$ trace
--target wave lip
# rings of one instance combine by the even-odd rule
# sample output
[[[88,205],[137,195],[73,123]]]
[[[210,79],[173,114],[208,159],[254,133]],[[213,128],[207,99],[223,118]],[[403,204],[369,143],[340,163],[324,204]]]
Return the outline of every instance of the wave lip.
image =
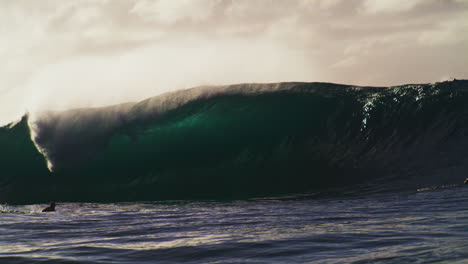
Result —
[[[429,84],[419,84],[390,87],[362,87],[323,83],[297,83],[245,84],[217,87],[199,87],[155,97],[139,102],[100,108],[90,108],[48,113],[29,123],[26,117],[14,126],[0,128],[1,160],[6,164],[0,180],[0,201],[10,202],[71,201],[112,201],[244,197],[255,197],[363,184],[379,190],[416,188],[431,184],[452,184],[465,176],[468,125],[467,120],[468,108],[465,104],[467,98],[468,80]],[[48,169],[40,151],[50,164]]]

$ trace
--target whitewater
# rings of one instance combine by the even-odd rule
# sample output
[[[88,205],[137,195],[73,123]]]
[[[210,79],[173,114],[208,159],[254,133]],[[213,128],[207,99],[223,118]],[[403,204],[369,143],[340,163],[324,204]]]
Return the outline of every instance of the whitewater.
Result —
[[[411,84],[388,87],[367,87],[326,83],[299,83],[241,84],[221,86],[203,86],[164,94],[141,101],[110,106],[24,114],[22,119],[0,128],[0,242],[0,263],[448,263],[468,263],[468,226],[467,222],[468,188],[463,182],[468,175],[468,105],[468,80],[455,80],[428,84]],[[57,203],[57,212],[40,212],[51,202]]]

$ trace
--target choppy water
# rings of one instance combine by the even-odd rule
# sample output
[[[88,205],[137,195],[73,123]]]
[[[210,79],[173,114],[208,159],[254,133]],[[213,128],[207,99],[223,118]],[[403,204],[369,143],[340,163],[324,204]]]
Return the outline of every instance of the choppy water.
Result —
[[[205,201],[142,203],[115,203],[109,204],[87,203],[61,203],[57,205],[58,212],[40,213],[45,204],[2,206],[0,217],[0,263],[468,263],[468,189],[465,185],[407,192],[367,195],[289,198],[274,198],[236,201]]]

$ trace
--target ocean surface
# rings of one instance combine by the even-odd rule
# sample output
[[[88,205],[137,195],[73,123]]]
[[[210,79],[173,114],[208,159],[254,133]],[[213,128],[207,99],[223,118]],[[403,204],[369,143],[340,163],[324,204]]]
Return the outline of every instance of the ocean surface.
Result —
[[[0,216],[0,263],[258,263],[468,263],[468,186],[458,185],[416,191],[373,195],[355,195],[325,197],[305,196],[224,201],[185,201],[106,203],[57,203],[57,212],[41,213],[46,204],[2,206]]]
[[[468,174],[468,80],[455,80],[428,84],[411,84],[388,87],[366,87],[326,83],[278,83],[196,87],[156,96],[142,101],[97,108],[87,108],[26,114],[20,119],[0,128],[0,263],[468,263],[468,185],[462,183]],[[40,211],[53,201],[57,204],[57,211],[48,214]]]

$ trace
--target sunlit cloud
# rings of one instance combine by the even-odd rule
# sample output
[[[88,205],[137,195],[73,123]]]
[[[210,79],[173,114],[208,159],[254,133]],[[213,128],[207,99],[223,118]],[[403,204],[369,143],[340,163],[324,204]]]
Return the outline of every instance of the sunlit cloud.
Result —
[[[394,0],[390,1],[386,0],[366,0],[364,4],[364,8],[362,9],[366,12],[373,13],[400,12],[405,12],[410,10],[423,3],[428,0]]]
[[[213,9],[221,1],[211,0],[177,0],[179,1],[167,0],[151,1],[145,0],[147,1],[138,1],[129,12],[137,14],[145,19],[152,20],[167,24],[172,24],[180,20],[201,21],[208,19],[212,13]]]
[[[443,1],[431,0],[392,1],[370,0],[366,1],[348,0],[297,0],[285,1],[263,0],[252,1],[248,0],[231,1],[225,0],[114,0],[47,0],[36,2],[18,0],[0,2],[0,106],[0,124],[16,118],[26,111],[105,105],[138,100],[170,91],[206,84],[222,84],[247,82],[322,81],[367,85],[390,85],[413,82],[432,82],[448,76],[468,78],[467,27],[468,1],[452,0]]]

